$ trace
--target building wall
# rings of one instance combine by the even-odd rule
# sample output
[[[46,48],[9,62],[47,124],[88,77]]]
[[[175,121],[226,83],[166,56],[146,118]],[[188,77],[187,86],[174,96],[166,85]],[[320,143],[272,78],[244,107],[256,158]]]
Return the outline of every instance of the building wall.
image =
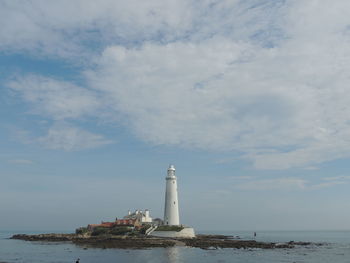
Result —
[[[152,232],[151,236],[162,237],[170,237],[174,238],[178,237],[179,238],[193,238],[195,237],[195,233],[193,228],[184,228],[184,229],[178,232],[174,231],[156,231]]]

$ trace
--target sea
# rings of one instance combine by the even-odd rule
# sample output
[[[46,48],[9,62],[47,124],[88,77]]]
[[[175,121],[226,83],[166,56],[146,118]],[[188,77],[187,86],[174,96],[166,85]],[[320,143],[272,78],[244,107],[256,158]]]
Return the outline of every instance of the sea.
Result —
[[[324,262],[337,263],[350,262],[350,231],[257,231],[256,241],[277,242],[300,241],[322,243],[322,246],[313,245],[304,247],[298,247],[291,249],[213,249],[205,250],[197,248],[182,247],[162,248],[140,249],[102,249],[81,247],[70,243],[62,242],[30,242],[26,241],[9,239],[12,235],[17,233],[36,234],[40,232],[8,231],[0,231],[0,263],[73,263],[79,258],[81,263],[118,263],[122,262],[143,263],[147,262],[162,263],[168,263],[189,262],[193,263],[232,262],[262,263],[281,262],[299,263],[303,262],[312,263],[320,263]],[[249,231],[202,231],[203,234],[221,234],[239,236],[243,239],[254,239],[253,232]]]

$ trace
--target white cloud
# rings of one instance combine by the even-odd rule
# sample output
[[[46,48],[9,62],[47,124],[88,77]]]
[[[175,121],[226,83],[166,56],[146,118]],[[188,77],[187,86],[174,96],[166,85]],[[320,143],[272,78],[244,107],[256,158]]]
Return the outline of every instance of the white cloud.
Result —
[[[120,3],[105,1],[97,5],[93,2],[78,1],[68,4],[69,10],[61,3],[49,4],[39,1],[31,8],[17,1],[6,1],[1,4],[9,11],[6,16],[7,36],[1,41],[0,46],[16,50],[23,48],[20,43],[26,43],[26,47],[35,49],[41,47],[49,53],[59,54],[77,49],[83,52],[89,47],[81,43],[93,40],[88,31],[101,36],[101,48],[106,47],[100,56],[91,49],[94,66],[83,73],[89,89],[60,81],[32,76],[16,80],[9,85],[23,94],[24,99],[34,104],[37,113],[48,115],[55,120],[80,118],[84,116],[103,116],[108,113],[124,117],[123,123],[137,136],[147,142],[213,151],[225,151],[237,153],[252,162],[256,169],[287,169],[295,167],[313,167],[319,163],[350,157],[350,126],[349,122],[350,110],[349,82],[350,32],[350,4],[345,1],[292,1],[206,1],[201,4],[189,1],[182,1],[175,3],[155,1],[138,4],[138,8],[134,8],[136,2]],[[14,33],[24,21],[27,28],[26,33],[16,38]],[[53,42],[69,44],[61,48]],[[42,12],[43,16],[37,16],[37,12]]]
[[[318,189],[327,188],[332,186],[349,184],[350,182],[350,176],[342,175],[340,176],[335,176],[322,178],[324,182],[320,182],[322,183],[315,184],[310,187],[312,189]]]
[[[94,148],[104,145],[113,143],[113,141],[105,139],[102,135],[95,134],[78,128],[67,124],[58,123],[56,124],[48,130],[48,134],[44,136],[37,139],[37,143],[38,142],[46,147],[46,148],[51,149],[70,151],[80,150]]]
[[[310,186],[310,189],[316,190],[326,188],[333,186],[340,185],[348,184],[348,182],[342,181],[329,181],[331,182],[321,183]]]
[[[337,181],[342,180],[347,181],[345,180],[350,180],[350,176],[344,175],[339,175],[341,176],[336,176],[323,178],[323,180],[328,181]]]
[[[49,128],[45,136],[37,137],[30,136],[29,131],[23,131],[17,132],[17,138],[21,141],[28,144],[36,142],[49,149],[59,149],[69,151],[80,150],[94,148],[113,143],[113,141],[106,139],[101,135],[92,133],[82,128],[73,126],[64,120],[85,119],[92,116],[98,116],[103,108],[102,103],[103,101],[96,92],[73,84],[65,81],[56,80],[51,78],[34,75],[28,75],[23,77],[18,77],[7,83],[7,86],[21,95],[25,101],[29,102],[33,109],[31,113],[42,115],[56,121],[54,125]]]
[[[244,44],[240,45],[221,38],[207,41],[200,44],[182,43],[175,43],[166,45],[146,44],[140,49],[127,49],[117,46],[106,49],[101,59],[98,71],[86,73],[91,85],[95,88],[106,93],[114,110],[123,114],[130,122],[135,133],[144,140],[157,144],[169,144],[196,147],[204,149],[233,149],[236,134],[247,127],[240,127],[235,123],[238,118],[234,104],[241,104],[242,98],[250,101],[249,90],[240,89],[234,83],[228,84],[232,77],[232,72],[236,66],[231,64],[240,59],[243,52],[251,47]]]
[[[164,45],[148,43],[137,49],[129,49],[119,46],[108,47],[103,54],[97,71],[87,73],[87,77],[95,88],[107,94],[115,111],[124,114],[129,121],[134,132],[142,139],[158,144],[169,144],[213,150],[236,150],[244,153],[247,158],[254,161],[256,169],[287,169],[291,167],[301,167],[348,156],[350,145],[347,140],[350,130],[347,111],[350,113],[350,99],[346,91],[346,75],[342,68],[331,66],[338,61],[326,53],[332,48],[328,45],[323,54],[311,53],[306,57],[308,47],[290,46],[268,49],[219,37],[195,44],[180,42]],[[322,59],[305,68],[304,64],[310,62],[310,57],[318,60],[325,53]],[[335,76],[339,77],[343,81],[335,80]]]
[[[176,37],[178,31],[184,31],[189,26],[191,9],[187,1],[162,1],[154,0],[143,2],[134,0],[124,1],[102,0],[98,2],[90,0],[85,0],[50,2],[38,0],[24,2],[16,0],[5,1],[0,2],[0,22],[2,26],[0,33],[0,50],[13,51],[29,51],[61,57],[79,59],[83,58],[88,59],[93,49],[88,43],[93,43],[98,46],[109,42],[122,41],[126,43],[132,43],[142,39],[150,39],[160,34]]]
[[[34,113],[50,117],[55,120],[69,119],[82,117],[93,113],[95,115],[99,108],[101,103],[98,94],[87,89],[65,81],[61,81],[46,77],[34,75],[30,75],[23,77],[18,77],[7,83],[7,86],[16,91],[22,96],[24,100],[32,104],[34,108]]]
[[[241,0],[219,1],[208,0],[204,1],[184,0],[173,1],[165,0],[153,0],[142,2],[136,0],[124,1],[102,0],[98,2],[91,0],[63,0],[55,3],[39,0],[25,2],[18,0],[5,0],[0,3],[0,22],[3,26],[0,32],[0,50],[41,53],[75,60],[84,58],[86,62],[94,55],[94,48],[101,49],[105,44],[122,43],[128,46],[136,46],[142,41],[172,42],[182,39],[198,41],[216,35],[226,35],[233,39],[248,40],[252,38],[258,43],[265,45],[280,41],[281,32],[280,27],[285,14],[283,0],[272,1]]]
[[[312,181],[304,179],[297,177],[287,177],[264,179],[258,179],[253,177],[243,178],[246,180],[242,181],[236,182],[234,186],[235,189],[244,190],[257,190],[261,191],[278,190],[276,191],[283,190],[296,191],[301,190],[305,191],[314,190],[318,190],[334,186],[339,185],[349,184],[349,178],[346,176],[336,176],[324,178],[320,181]]]
[[[307,181],[299,178],[295,178],[291,177],[292,178],[282,178],[272,179],[254,180],[247,182],[242,183],[235,186],[237,189],[244,190],[301,190],[306,188],[306,185]]]

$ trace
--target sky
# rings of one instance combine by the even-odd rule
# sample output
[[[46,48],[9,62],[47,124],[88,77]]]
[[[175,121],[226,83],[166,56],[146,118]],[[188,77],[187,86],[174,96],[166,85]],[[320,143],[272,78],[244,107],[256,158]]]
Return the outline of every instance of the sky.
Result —
[[[153,217],[163,217],[166,171],[169,164],[175,164],[179,190],[180,222],[200,230],[325,230],[350,229],[350,92],[350,2],[345,0],[211,0],[195,1],[187,0],[169,1],[63,0],[59,1],[29,0],[0,0],[0,230],[58,230],[73,231],[78,227],[122,217],[130,210],[149,208]]]

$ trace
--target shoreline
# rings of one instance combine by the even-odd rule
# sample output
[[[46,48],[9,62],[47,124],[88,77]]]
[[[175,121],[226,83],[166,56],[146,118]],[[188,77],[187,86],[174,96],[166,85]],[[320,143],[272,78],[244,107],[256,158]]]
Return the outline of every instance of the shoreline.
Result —
[[[309,246],[314,245],[319,246],[323,245],[322,243],[302,242],[296,242],[292,241],[283,243],[266,242],[262,242],[254,240],[247,240],[235,239],[231,236],[219,235],[198,235],[194,238],[165,238],[145,236],[115,236],[111,235],[97,236],[86,236],[74,234],[35,234],[35,235],[19,234],[14,235],[9,239],[14,239],[28,241],[57,242],[69,242],[85,248],[103,248],[135,249],[158,248],[162,248],[178,246],[182,246],[205,249],[231,248],[242,249],[251,249],[255,248],[264,249],[291,249],[297,246]]]

